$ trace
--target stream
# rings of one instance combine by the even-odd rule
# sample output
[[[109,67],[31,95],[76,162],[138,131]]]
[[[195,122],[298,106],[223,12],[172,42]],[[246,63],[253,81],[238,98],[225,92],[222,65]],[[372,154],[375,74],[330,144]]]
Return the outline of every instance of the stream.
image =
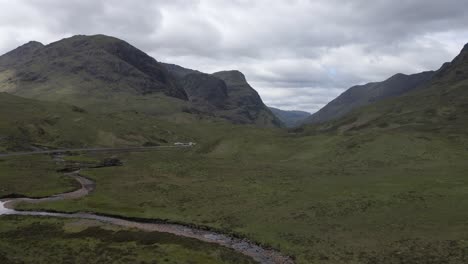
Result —
[[[119,226],[131,228],[135,228],[146,231],[153,231],[169,233],[179,236],[196,239],[202,241],[216,244],[233,249],[240,253],[250,257],[256,261],[263,264],[293,264],[294,262],[290,257],[283,255],[279,252],[272,249],[264,248],[248,240],[234,237],[212,231],[204,230],[178,224],[162,223],[154,223],[142,222],[115,217],[105,216],[93,213],[86,213],[82,212],[74,213],[61,213],[41,211],[20,211],[14,210],[16,204],[21,202],[32,203],[37,203],[55,201],[69,199],[78,199],[84,197],[94,190],[95,184],[93,181],[79,175],[80,170],[64,174],[71,177],[80,183],[81,187],[74,191],[55,195],[48,197],[35,199],[29,198],[20,198],[0,200],[0,215],[44,216],[51,217],[94,220]]]

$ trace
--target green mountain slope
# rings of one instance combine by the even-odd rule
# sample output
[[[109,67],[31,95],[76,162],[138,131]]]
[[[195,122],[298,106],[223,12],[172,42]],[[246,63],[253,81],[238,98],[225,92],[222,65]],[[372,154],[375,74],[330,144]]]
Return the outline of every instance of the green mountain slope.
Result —
[[[317,112],[313,114],[303,122],[306,124],[312,124],[323,123],[343,116],[355,109],[383,100],[401,95],[424,85],[433,77],[434,72],[430,71],[411,75],[397,74],[382,82],[369,83],[364,85],[353,86],[339,96]]]
[[[45,102],[23,98],[0,92],[0,151],[13,151],[49,147],[47,148],[101,146],[134,146],[153,145],[170,143],[175,141],[192,139],[190,133],[185,133],[186,129],[172,123],[149,116],[128,112],[112,114],[97,114],[87,111],[82,108],[61,103]]]
[[[367,130],[395,130],[408,129],[422,131],[453,133],[466,133],[468,130],[468,91],[468,45],[466,45],[459,55],[450,63],[446,63],[443,67],[434,74],[433,78],[420,89],[410,92],[398,97],[381,101],[356,110],[340,119],[324,124],[317,126],[312,126],[315,130],[324,131],[336,131],[347,132]]]

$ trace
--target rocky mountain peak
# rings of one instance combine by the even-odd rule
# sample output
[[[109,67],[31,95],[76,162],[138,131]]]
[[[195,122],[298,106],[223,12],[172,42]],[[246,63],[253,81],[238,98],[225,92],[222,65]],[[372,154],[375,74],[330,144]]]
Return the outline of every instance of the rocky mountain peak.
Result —
[[[239,85],[246,84],[247,82],[245,75],[241,72],[237,70],[230,70],[226,71],[222,71],[213,73],[213,75],[223,80],[229,85]]]
[[[464,45],[464,47],[461,52],[464,53],[464,52],[468,52],[468,43]]]
[[[44,47],[44,46],[41,42],[35,41],[30,41],[20,47],[24,47],[23,48],[35,49]]]
[[[114,94],[118,92],[140,95],[160,93],[187,101],[187,96],[184,90],[178,87],[175,80],[163,65],[142,51],[126,42],[117,38],[104,35],[78,35],[60,40],[45,46],[37,42],[30,42],[5,55],[0,57],[0,69],[5,68],[17,74],[9,77],[12,83],[16,83],[13,89],[24,96],[45,97],[49,95],[53,97],[57,95],[63,87],[72,87],[72,94],[78,97],[86,96],[91,93]],[[78,103],[84,100],[74,98],[70,103]],[[42,80],[42,86],[37,85],[36,80]],[[48,91],[39,91],[41,87]]]

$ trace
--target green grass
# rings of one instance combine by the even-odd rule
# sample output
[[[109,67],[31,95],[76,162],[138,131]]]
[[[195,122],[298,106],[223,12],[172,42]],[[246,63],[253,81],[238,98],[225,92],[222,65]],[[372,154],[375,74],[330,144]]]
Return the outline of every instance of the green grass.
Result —
[[[208,264],[223,263],[255,263],[250,259],[238,254],[229,249],[211,244],[202,242],[192,239],[178,237],[170,234],[154,232],[145,232],[105,225],[94,221],[82,220],[64,220],[51,218],[4,216],[0,218],[0,262],[4,264],[23,263],[107,263],[169,263],[173,264],[180,263],[204,263]]]
[[[45,155],[43,156],[23,156],[4,158],[0,158],[0,197],[3,197],[15,194],[32,197],[42,197],[65,192],[78,188],[80,186],[76,182],[60,173],[56,173],[57,167],[50,157]]]
[[[124,166],[89,170],[82,172],[97,182],[97,190],[85,199],[37,205],[22,205],[23,209],[41,208],[68,211],[82,210],[144,218],[157,218],[200,225],[240,234],[253,240],[279,249],[296,257],[298,263],[466,263],[465,241],[468,237],[468,180],[465,175],[468,170],[468,145],[463,135],[446,137],[438,134],[407,132],[372,133],[348,136],[336,136],[328,135],[297,137],[271,131],[272,130],[239,129],[226,132],[226,138],[214,138],[191,150],[122,154],[118,157],[124,162]]]
[[[192,134],[190,127],[210,127],[213,123],[224,123],[219,121],[209,119],[205,120],[198,120],[196,125],[192,123],[195,116],[182,113],[161,118],[136,111],[127,111],[116,113],[101,113],[89,112],[77,107],[58,103],[44,102],[22,98],[0,92],[0,152],[9,152],[29,149],[33,146],[50,148],[73,147],[87,147],[106,146],[104,147],[154,145],[158,144],[163,145],[179,141],[191,141],[195,136],[199,138],[200,134]]]

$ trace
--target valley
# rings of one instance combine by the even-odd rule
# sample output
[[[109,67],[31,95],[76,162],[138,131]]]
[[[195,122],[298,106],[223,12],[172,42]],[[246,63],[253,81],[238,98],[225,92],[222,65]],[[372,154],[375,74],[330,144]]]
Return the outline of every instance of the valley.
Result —
[[[412,75],[395,75],[386,81],[353,87],[315,114],[268,108],[242,72],[229,70],[209,74],[172,64],[161,63],[124,41],[103,35],[87,36],[79,35],[46,45],[30,42],[0,57],[0,199],[0,261],[7,263],[30,262],[35,255],[39,263],[55,262],[118,263],[328,263],[332,264],[411,263],[466,263],[468,189],[468,103],[467,75],[468,50],[466,45],[454,60],[435,71]],[[191,147],[176,147],[174,142],[197,142]],[[41,237],[47,238],[51,243],[42,242]]]

